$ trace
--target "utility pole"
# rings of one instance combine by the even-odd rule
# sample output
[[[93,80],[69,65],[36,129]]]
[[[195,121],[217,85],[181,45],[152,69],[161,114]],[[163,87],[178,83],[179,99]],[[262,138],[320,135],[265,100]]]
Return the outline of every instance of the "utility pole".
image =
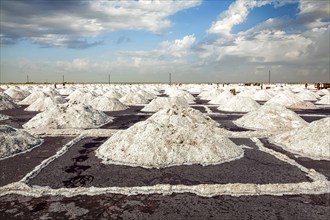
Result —
[[[171,79],[171,73],[169,73],[169,84],[170,86],[172,82]]]
[[[270,84],[271,74],[270,69],[269,71],[269,77],[268,84]]]
[[[65,80],[64,79],[64,75],[62,75],[62,82],[63,84]]]
[[[111,74],[109,74],[108,77],[108,83],[110,86],[111,80]]]
[[[27,75],[27,83],[29,83],[29,75]]]

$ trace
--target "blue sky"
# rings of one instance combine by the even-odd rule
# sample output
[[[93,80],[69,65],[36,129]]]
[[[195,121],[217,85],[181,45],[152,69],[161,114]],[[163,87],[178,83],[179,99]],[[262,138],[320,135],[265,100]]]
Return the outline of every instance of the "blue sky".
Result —
[[[152,1],[99,1],[1,0],[1,82],[25,82],[27,74],[32,82],[52,82],[61,81],[64,74],[67,81],[82,82],[106,82],[110,73],[114,82],[166,82],[170,71],[175,82],[262,82],[268,80],[268,70],[272,71],[273,82],[308,82],[329,81],[329,19],[330,3],[326,0],[240,0],[233,1],[211,0],[172,1],[168,0]]]

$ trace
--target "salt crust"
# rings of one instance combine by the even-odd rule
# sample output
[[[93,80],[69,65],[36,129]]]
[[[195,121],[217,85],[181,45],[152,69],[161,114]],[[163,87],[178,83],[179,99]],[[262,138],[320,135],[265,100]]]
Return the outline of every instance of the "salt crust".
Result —
[[[156,112],[162,109],[169,108],[174,105],[178,105],[186,107],[189,107],[189,105],[187,101],[183,98],[179,97],[156,97],[158,98],[154,99],[142,109],[141,110],[141,111],[148,112]]]
[[[13,102],[9,96],[7,98],[7,95],[0,95],[0,110],[4,110],[18,108],[19,106]]]
[[[90,106],[86,106],[81,104],[71,103],[65,103],[67,104],[58,105],[53,108],[38,114],[31,119],[23,125],[23,128],[53,129],[74,128],[96,128],[108,123],[112,121],[113,118],[100,111],[94,109]]]
[[[0,121],[9,119],[10,117],[6,115],[0,114]]]
[[[277,104],[267,104],[269,105],[264,105],[258,109],[250,112],[233,122],[238,125],[243,127],[255,129],[276,130],[283,130],[302,127],[309,124],[305,121],[298,115],[294,112],[288,109],[281,105]]]
[[[42,143],[42,140],[33,136],[27,132],[20,129],[16,129],[12,127],[5,125],[0,125],[0,158],[11,156],[18,153],[29,149]]]
[[[278,144],[287,150],[297,154],[315,159],[321,159],[330,160],[330,117],[326,117],[328,118],[321,119],[313,122],[304,127],[290,131],[277,135],[271,139],[274,143]]]
[[[241,158],[244,154],[243,150],[223,135],[225,131],[217,127],[217,123],[207,116],[196,110],[175,105],[167,109],[161,110],[153,115],[145,121],[137,123],[126,130],[118,131],[96,150],[96,155],[103,160],[103,163],[110,164],[123,164],[133,166],[141,166],[147,168],[160,168],[178,165],[189,164],[199,164],[204,165],[217,164]]]
[[[50,97],[44,96],[42,96],[36,100],[26,108],[23,110],[28,111],[45,111],[53,108],[57,106],[55,105],[67,103],[66,102],[66,100],[60,96]]]
[[[243,112],[249,112],[255,110],[256,110],[261,107],[260,106],[256,101],[249,97],[243,96],[234,96],[226,102],[219,105],[218,109],[224,111]]]

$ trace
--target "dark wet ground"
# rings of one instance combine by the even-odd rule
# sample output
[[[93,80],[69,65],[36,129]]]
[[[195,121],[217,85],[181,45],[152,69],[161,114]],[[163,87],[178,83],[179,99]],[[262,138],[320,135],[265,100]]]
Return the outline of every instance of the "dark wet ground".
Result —
[[[189,165],[177,166],[160,169],[149,169],[138,167],[134,167],[119,165],[105,165],[96,157],[94,151],[108,138],[94,138],[86,138],[76,144],[65,154],[50,164],[45,168],[34,178],[29,183],[33,185],[49,186],[53,188],[69,187],[90,186],[100,187],[115,186],[137,186],[163,184],[178,184],[191,185],[213,183],[255,183],[259,184],[274,183],[292,183],[306,181],[311,181],[305,174],[297,168],[277,159],[273,156],[258,150],[254,143],[250,139],[240,138],[231,139],[238,145],[245,144],[253,149],[244,149],[245,153],[243,158],[229,162],[217,165],[206,166],[196,165]]]
[[[86,196],[84,195],[72,197],[54,196],[43,196],[39,198],[35,198],[27,196],[13,195],[8,195],[0,197],[0,219],[22,219],[26,220],[31,219],[158,219],[163,220],[173,219],[177,220],[186,219],[220,219],[231,220],[235,219],[250,220],[266,220],[290,219],[309,220],[313,219],[324,220],[329,219],[330,213],[330,194],[312,195],[267,196],[242,196],[238,197],[230,196],[218,196],[207,198],[188,193],[164,195],[157,194],[145,195],[135,195],[129,196],[117,194],[108,194],[92,196]]]
[[[0,187],[10,183],[18,181],[24,177],[24,176],[31,171],[44,160],[55,154],[64,145],[74,138],[71,137],[44,137],[44,143],[38,147],[35,148],[28,152],[11,157],[6,159],[0,160]]]
[[[23,105],[19,107],[20,108],[5,110],[1,110],[0,113],[5,115],[12,116],[9,119],[0,121],[0,125],[3,124],[5,124],[11,126],[15,128],[22,128],[22,125],[26,123],[28,121],[33,117],[39,113],[40,112],[28,111],[24,111],[25,108],[29,106],[27,105]]]

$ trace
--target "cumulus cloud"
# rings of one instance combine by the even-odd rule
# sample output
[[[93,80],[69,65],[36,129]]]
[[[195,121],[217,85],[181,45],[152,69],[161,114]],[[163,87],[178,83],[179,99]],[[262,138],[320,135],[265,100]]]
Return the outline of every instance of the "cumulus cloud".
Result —
[[[251,9],[265,5],[270,3],[270,1],[265,0],[259,1],[261,0],[237,0],[237,1],[231,4],[229,8],[229,9],[222,13],[220,15],[217,21],[213,22],[212,25],[208,31],[208,33],[217,34],[221,35],[225,37],[230,37],[231,35],[231,31],[233,26],[237,25],[245,21]]]
[[[31,1],[19,0],[13,1],[1,1],[1,27],[2,31],[1,40],[1,44],[12,44],[20,39],[29,40],[44,45],[60,47],[85,48],[99,44],[99,42],[89,42],[83,39],[98,36],[105,33],[117,30],[129,29],[149,31],[155,33],[161,33],[172,25],[168,17],[176,12],[199,5],[202,0],[178,1],[163,1],[159,0],[131,1],[106,1],[102,0],[90,1],[52,1],[48,0],[44,1],[36,0]]]

